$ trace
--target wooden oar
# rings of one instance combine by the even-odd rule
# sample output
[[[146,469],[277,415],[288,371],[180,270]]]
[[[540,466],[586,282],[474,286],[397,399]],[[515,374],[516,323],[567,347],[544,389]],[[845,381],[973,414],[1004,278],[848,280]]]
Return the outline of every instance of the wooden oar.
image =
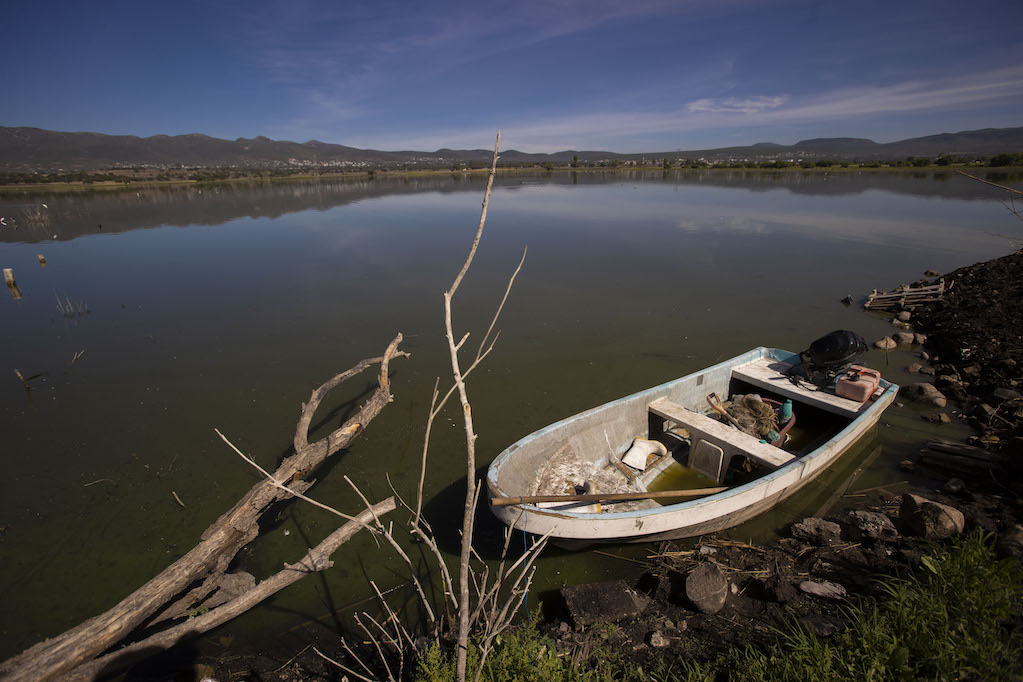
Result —
[[[696,489],[623,493],[605,493],[566,495],[527,496],[515,497],[496,497],[491,499],[492,506],[505,506],[521,504],[532,504],[544,502],[601,502],[680,497],[691,497],[714,494],[728,489],[726,487]]]

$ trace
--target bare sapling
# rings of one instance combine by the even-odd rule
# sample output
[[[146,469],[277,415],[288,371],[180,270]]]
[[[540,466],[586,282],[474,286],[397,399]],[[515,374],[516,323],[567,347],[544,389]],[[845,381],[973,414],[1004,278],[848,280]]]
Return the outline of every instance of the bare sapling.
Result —
[[[455,342],[451,303],[473,260],[481,239],[496,170],[500,137],[498,133],[478,226],[468,254],[452,285],[444,294],[445,337],[448,345],[453,383],[441,397],[439,379],[435,382],[425,428],[420,475],[414,507],[405,505],[410,515],[410,531],[421,542],[436,565],[433,574],[439,576],[440,603],[431,604],[423,587],[416,581],[417,591],[428,620],[432,637],[425,641],[436,643],[445,630],[439,618],[454,608],[456,615],[447,617],[447,633],[456,637],[456,679],[464,682],[470,637],[477,643],[479,655],[475,676],[477,681],[497,636],[510,625],[523,603],[531,584],[535,561],[546,544],[547,536],[534,539],[519,558],[509,563],[508,552],[513,530],[506,529],[500,561],[494,572],[473,548],[473,533],[481,489],[476,480],[475,433],[469,400],[466,379],[493,350],[499,335],[493,331],[526,256],[525,250],[509,281],[489,326],[470,362],[464,368],[458,354],[469,338],[468,332]],[[422,512],[427,463],[434,421],[456,391],[461,405],[466,442],[466,487],[457,581],[453,579],[430,526]],[[355,663],[347,666],[316,651],[319,655],[357,679],[376,679],[381,675],[394,682],[400,679],[410,659],[421,653],[421,640],[412,636],[398,619],[395,611],[381,595],[381,621],[372,620],[365,612],[356,620],[363,633],[372,643],[371,660],[366,660],[342,639],[342,647]],[[401,555],[413,577],[417,569],[402,551]],[[392,545],[398,547],[389,528],[380,530]]]

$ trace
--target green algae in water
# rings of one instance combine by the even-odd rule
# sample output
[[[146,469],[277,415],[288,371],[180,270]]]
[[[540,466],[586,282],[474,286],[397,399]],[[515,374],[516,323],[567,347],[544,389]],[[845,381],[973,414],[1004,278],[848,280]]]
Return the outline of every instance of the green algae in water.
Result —
[[[691,468],[681,465],[677,461],[672,463],[650,483],[646,486],[648,491],[682,490],[714,487],[719,485],[714,479]],[[662,505],[669,505],[681,502],[682,498],[659,498],[655,500]]]

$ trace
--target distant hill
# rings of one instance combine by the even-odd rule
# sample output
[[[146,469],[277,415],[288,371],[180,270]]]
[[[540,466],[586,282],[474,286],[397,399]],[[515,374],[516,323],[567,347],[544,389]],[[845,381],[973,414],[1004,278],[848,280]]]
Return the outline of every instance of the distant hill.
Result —
[[[387,151],[362,149],[312,140],[302,143],[272,140],[261,136],[250,139],[223,140],[200,134],[146,137],[80,132],[60,132],[28,127],[0,127],[0,171],[92,170],[117,167],[223,167],[262,168],[285,167],[442,167],[455,163],[486,163],[492,154],[488,149],[419,151]],[[940,155],[989,156],[1001,152],[1023,152],[1023,127],[945,133],[884,144],[861,138],[817,138],[786,145],[763,142],[748,146],[685,151],[669,151],[625,154],[600,151],[562,151],[550,154],[529,154],[510,149],[501,153],[503,163],[569,163],[576,157],[582,162],[648,160],[685,158],[712,161],[744,160],[763,161],[786,159],[828,158],[838,160],[896,160],[911,156],[936,157]]]

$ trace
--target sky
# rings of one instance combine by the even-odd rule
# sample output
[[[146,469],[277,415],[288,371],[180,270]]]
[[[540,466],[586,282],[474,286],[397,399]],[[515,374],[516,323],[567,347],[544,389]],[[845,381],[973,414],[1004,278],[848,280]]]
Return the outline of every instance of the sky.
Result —
[[[862,137],[884,142],[944,132],[1023,125],[1023,0],[898,0],[849,2],[814,0],[517,0],[494,1],[310,0],[58,2],[5,4],[0,31],[5,66],[0,77],[0,125],[138,135],[201,133],[227,139],[259,136],[303,142],[311,139],[363,148],[431,151],[441,148],[488,148],[501,129],[503,149],[548,153],[568,149],[625,152],[692,150],[767,142],[786,144],[814,137]]]

